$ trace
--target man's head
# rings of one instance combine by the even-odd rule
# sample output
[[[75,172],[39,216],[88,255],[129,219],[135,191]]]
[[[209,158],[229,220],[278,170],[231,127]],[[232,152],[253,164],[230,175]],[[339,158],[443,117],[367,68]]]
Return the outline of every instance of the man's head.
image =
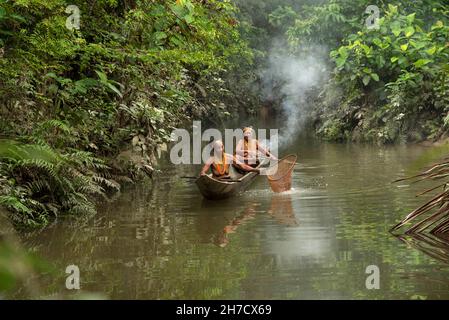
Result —
[[[243,134],[245,139],[248,139],[252,137],[254,129],[253,131],[252,127],[246,127],[244,128],[243,129]]]
[[[215,140],[212,145],[212,147],[214,151],[214,155],[217,156],[221,156],[224,151],[224,145],[222,141],[220,140]]]

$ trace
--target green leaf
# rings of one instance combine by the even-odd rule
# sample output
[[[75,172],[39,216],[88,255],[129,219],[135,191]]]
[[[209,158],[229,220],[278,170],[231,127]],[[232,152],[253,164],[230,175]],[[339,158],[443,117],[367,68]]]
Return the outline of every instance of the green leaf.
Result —
[[[336,64],[339,69],[341,67],[346,63],[347,59],[342,57],[338,57],[335,61],[336,61]]]
[[[374,73],[371,73],[371,77],[374,81],[378,82],[380,80],[378,74]]]
[[[408,38],[412,36],[415,32],[415,29],[411,26],[410,26],[406,28],[404,32],[405,32],[405,36]]]
[[[403,65],[407,63],[407,58],[402,56],[400,57],[399,58],[398,63],[401,65]]]
[[[374,44],[382,48],[383,44],[381,40],[378,38],[374,38],[373,41]]]
[[[393,64],[395,62],[398,61],[399,57],[393,56],[395,57],[391,57],[391,59],[390,59]]]
[[[98,81],[92,78],[86,78],[79,80],[74,83],[74,89],[75,93],[79,93],[84,94],[91,88],[97,85],[98,85]]]
[[[184,19],[186,22],[186,23],[190,24],[195,21],[195,19],[193,15],[191,14],[187,15],[184,18]]]
[[[100,71],[96,70],[95,71],[97,74],[101,82],[106,83],[108,80],[107,75],[104,73]]]
[[[444,23],[440,20],[436,22],[435,25],[433,25],[431,29],[432,31],[436,29],[442,28],[444,25]]]
[[[165,32],[157,31],[159,32],[155,32],[154,37],[155,35],[156,40],[161,41],[159,40],[165,39],[167,38],[167,34]]]
[[[407,22],[411,24],[415,19],[416,13],[413,13],[409,15],[405,18],[407,18]]]
[[[185,15],[186,14],[186,10],[184,6],[177,5],[175,4],[176,5],[171,5],[170,7],[174,14],[179,18],[183,18]]]
[[[106,84],[108,88],[109,88],[119,96],[122,98],[123,96],[119,89],[112,84],[110,83],[108,83]]]
[[[363,51],[364,49],[365,55],[370,55],[371,51],[372,53],[372,48],[364,44],[362,46]]]
[[[371,79],[369,75],[365,75],[362,80],[363,84],[366,86],[369,84]]]
[[[377,57],[376,55],[376,61],[377,65],[381,68],[384,67],[385,63],[385,59],[382,55],[378,55]]]
[[[419,68],[432,62],[434,61],[427,59],[420,59],[418,60],[414,63],[415,68],[416,67]]]
[[[392,14],[394,14],[398,12],[398,6],[392,5],[393,4],[388,4],[388,11]]]
[[[362,69],[363,72],[369,74],[372,72],[371,68],[366,67]]]
[[[20,15],[16,14],[10,14],[9,16],[10,18],[20,22],[25,23],[27,22],[26,18]]]
[[[53,72],[50,72],[46,74],[45,77],[56,79],[59,77]]]
[[[339,52],[340,56],[346,59],[348,56],[348,49],[345,47],[343,46],[338,49],[338,54]]]
[[[437,49],[437,47],[435,46],[425,51],[430,55],[436,54],[435,53]]]
[[[391,30],[393,34],[397,37],[399,36],[402,30],[400,26],[400,23],[399,22],[395,22],[391,24]]]
[[[405,50],[406,52],[408,48],[408,44],[404,44],[400,46],[400,49],[405,52]]]
[[[427,46],[427,43],[422,41],[418,41],[418,42],[411,40],[410,39],[410,44],[415,48],[419,50]]]
[[[10,207],[19,212],[30,213],[32,212],[32,210],[23,204],[20,199],[17,198],[13,196],[0,196],[0,204]]]
[[[174,36],[173,36],[171,37],[170,38],[170,42],[174,45],[180,47],[184,44],[183,43],[178,37]]]

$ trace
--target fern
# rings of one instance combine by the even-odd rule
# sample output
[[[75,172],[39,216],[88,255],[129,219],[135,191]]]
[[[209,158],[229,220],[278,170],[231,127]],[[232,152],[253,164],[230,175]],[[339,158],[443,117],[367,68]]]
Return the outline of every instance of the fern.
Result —
[[[111,175],[108,167],[103,160],[95,157],[90,152],[80,151],[73,151],[63,154],[38,139],[30,139],[29,141],[39,142],[32,144],[25,144],[14,141],[6,140],[0,141],[0,156],[1,172],[12,178],[15,183],[9,187],[6,183],[0,203],[14,213],[13,221],[29,226],[34,226],[48,223],[51,216],[56,216],[61,212],[76,214],[86,213],[91,214],[95,212],[95,206],[93,202],[93,196],[106,197],[105,188],[113,190],[120,190],[120,185],[117,181],[110,179]],[[56,126],[57,122],[49,122],[49,125]],[[0,184],[4,184],[3,179]]]
[[[58,129],[63,132],[67,134],[71,134],[71,130],[67,122],[55,119],[51,119],[44,122],[39,125],[38,128],[37,132],[40,133],[51,130],[52,129]]]
[[[26,183],[25,186],[27,190],[29,193],[34,194],[40,193],[47,190],[48,191],[52,190],[51,189],[50,185],[48,180],[42,179],[37,179],[39,180],[34,180]]]
[[[30,213],[33,211],[25,205],[23,204],[21,200],[13,196],[0,196],[0,204],[5,205],[8,209],[12,209],[18,212],[25,213]]]
[[[20,160],[13,164],[13,169],[23,169],[31,167],[41,170],[50,176],[56,179],[57,175],[56,171],[54,169],[54,165],[50,163],[40,159],[26,159],[24,160]]]
[[[115,181],[111,179],[107,179],[97,175],[95,176],[93,176],[93,180],[98,183],[101,184],[103,184],[108,187],[115,190],[120,191],[120,184]]]

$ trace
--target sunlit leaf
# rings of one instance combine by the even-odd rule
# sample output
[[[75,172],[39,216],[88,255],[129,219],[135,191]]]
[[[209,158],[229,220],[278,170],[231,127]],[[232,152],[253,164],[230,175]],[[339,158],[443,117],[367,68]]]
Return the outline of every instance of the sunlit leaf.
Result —
[[[440,20],[436,22],[435,25],[432,26],[431,30],[439,29],[443,27],[444,25],[444,23]]]
[[[432,60],[426,59],[421,59],[417,60],[414,64],[415,67],[419,68],[432,62]]]
[[[434,45],[433,47],[425,51],[430,55],[434,55],[437,49],[436,45],[435,47]]]
[[[411,27],[407,27],[404,32],[405,32],[405,36],[408,38],[412,36],[415,32],[415,29],[414,28],[410,26]]]
[[[373,41],[373,43],[380,47],[382,47],[382,41],[378,38],[374,38]]]
[[[110,83],[108,83],[106,84],[108,88],[109,88],[118,95],[118,96],[123,97],[123,96],[119,89],[112,84]]]
[[[95,71],[97,74],[101,82],[107,82],[108,80],[107,75],[104,73],[100,71],[96,70]]]
[[[416,14],[417,13],[413,13],[407,16],[407,22],[411,24],[415,20]]]

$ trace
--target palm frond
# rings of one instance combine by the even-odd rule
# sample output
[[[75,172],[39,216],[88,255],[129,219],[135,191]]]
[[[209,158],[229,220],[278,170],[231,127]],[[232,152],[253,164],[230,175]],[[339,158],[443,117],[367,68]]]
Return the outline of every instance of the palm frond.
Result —
[[[411,177],[395,180],[397,181],[401,181],[413,179],[418,179],[415,181],[436,180],[446,179],[441,183],[434,187],[421,192],[419,195],[427,194],[442,187],[442,191],[438,193],[422,205],[410,213],[396,225],[391,228],[391,232],[398,230],[410,222],[418,220],[404,232],[408,234],[421,233],[429,232],[428,233],[443,235],[447,235],[449,231],[449,190],[447,187],[449,183],[449,180],[446,180],[449,176],[449,158],[443,161],[435,164],[428,169],[417,175]]]

